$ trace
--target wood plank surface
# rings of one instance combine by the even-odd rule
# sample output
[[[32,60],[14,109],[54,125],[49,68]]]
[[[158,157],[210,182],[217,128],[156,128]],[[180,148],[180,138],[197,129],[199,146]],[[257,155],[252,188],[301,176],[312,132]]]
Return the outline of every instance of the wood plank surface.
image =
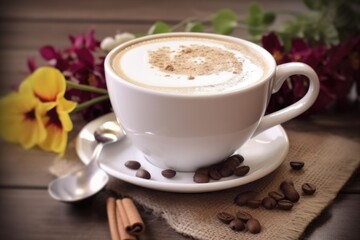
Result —
[[[154,1],[142,0],[114,0],[100,1],[96,0],[78,1],[69,0],[59,1],[35,0],[12,0],[10,1],[2,1],[2,6],[1,18],[37,21],[47,21],[52,20],[72,22],[89,21],[115,22],[122,21],[140,22],[157,20],[174,21],[178,21],[188,17],[195,17],[206,18],[216,11],[222,8],[229,8],[233,10],[241,16],[245,16],[247,12],[250,1],[228,0],[196,0],[183,0],[179,1],[175,0],[158,0]],[[271,0],[257,0],[265,8],[271,10],[285,9],[295,11],[305,11],[306,9],[301,1]]]

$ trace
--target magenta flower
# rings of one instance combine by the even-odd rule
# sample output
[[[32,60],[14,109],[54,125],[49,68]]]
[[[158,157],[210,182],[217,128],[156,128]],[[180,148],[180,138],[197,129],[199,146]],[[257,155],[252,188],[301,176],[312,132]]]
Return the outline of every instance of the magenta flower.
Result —
[[[293,39],[290,51],[286,53],[283,46],[280,41],[274,33],[270,33],[269,35],[263,36],[262,41],[263,47],[269,51],[274,57],[278,64],[288,62],[302,62],[308,64],[315,70],[319,77],[320,83],[320,92],[316,101],[313,105],[303,116],[320,112],[336,104],[344,108],[344,103],[349,103],[348,96],[355,81],[359,81],[360,34],[341,44],[327,48],[322,44],[311,46],[302,39]],[[278,92],[272,96],[269,104],[268,111],[271,112],[280,109],[293,103],[304,96],[308,88],[308,82],[305,77],[296,75],[289,78]]]
[[[87,33],[73,36],[69,36],[71,46],[64,50],[60,50],[56,49],[52,46],[47,45],[39,49],[40,54],[44,60],[46,60],[48,64],[60,70],[67,80],[75,83],[106,90],[106,85],[104,69],[104,60],[105,56],[98,54],[100,43],[94,36],[94,30],[90,29]],[[83,115],[86,120],[90,120],[102,115],[111,111],[111,105],[109,100],[100,96],[98,92],[89,91],[85,91],[81,89],[68,88],[65,94],[65,98],[78,102],[80,106],[91,100],[98,99],[99,103],[94,104],[82,110]],[[34,59],[30,58],[28,60],[28,67],[31,73],[38,67]]]

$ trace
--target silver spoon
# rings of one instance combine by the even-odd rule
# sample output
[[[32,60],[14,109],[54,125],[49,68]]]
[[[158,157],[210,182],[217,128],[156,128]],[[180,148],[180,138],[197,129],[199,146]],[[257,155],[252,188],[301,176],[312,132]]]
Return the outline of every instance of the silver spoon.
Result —
[[[98,143],[95,148],[90,161],[87,166],[80,170],[75,172],[58,178],[54,180],[49,184],[48,189],[50,196],[57,200],[67,202],[73,202],[81,200],[91,196],[98,192],[107,184],[109,177],[103,170],[99,168],[98,161],[102,150],[105,145],[116,142],[124,138],[125,134],[119,124],[113,121],[104,122],[100,127],[98,127],[94,134],[95,138]]]

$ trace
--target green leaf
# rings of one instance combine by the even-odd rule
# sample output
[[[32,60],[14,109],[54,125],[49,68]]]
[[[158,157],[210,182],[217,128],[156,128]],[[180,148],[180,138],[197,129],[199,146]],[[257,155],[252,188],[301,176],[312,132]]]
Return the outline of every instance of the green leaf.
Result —
[[[204,27],[202,23],[198,22],[189,22],[186,26],[185,31],[190,32],[204,32]]]
[[[264,25],[268,26],[274,23],[274,22],[276,18],[276,17],[275,13],[271,12],[265,12],[263,16],[263,20],[262,21]]]
[[[235,13],[232,10],[228,9],[221,9],[221,10],[217,12],[215,16],[213,17],[212,21],[214,29],[215,32],[221,34],[231,34],[236,26],[237,26],[237,17]]]
[[[319,10],[323,7],[324,3],[324,1],[322,0],[303,0],[304,3],[309,9],[314,10]]]
[[[259,4],[254,3],[249,5],[249,12],[247,17],[248,31],[253,38],[256,38],[263,33],[265,27],[263,23],[264,19],[264,13]]]
[[[151,34],[155,34],[171,32],[171,29],[169,25],[161,21],[158,21],[154,23],[150,28],[148,32],[149,36]]]

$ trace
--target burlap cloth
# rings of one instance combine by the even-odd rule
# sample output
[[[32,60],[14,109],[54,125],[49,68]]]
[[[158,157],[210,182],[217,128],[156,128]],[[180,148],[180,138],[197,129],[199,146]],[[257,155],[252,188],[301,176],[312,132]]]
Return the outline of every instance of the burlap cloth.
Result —
[[[237,239],[298,239],[308,225],[336,196],[339,191],[359,165],[360,161],[360,146],[359,142],[349,140],[338,136],[326,134],[299,132],[292,130],[287,130],[290,142],[290,149],[287,157],[280,167],[269,175],[255,182],[239,187],[221,191],[206,193],[191,194],[162,192],[139,187],[114,179],[106,187],[131,197],[139,204],[151,210],[156,215],[163,217],[168,223],[173,228],[178,232],[196,239],[224,239],[228,240]],[[278,190],[280,182],[286,179],[291,179],[294,183],[296,188],[301,191],[301,185],[306,182],[314,183],[318,188],[314,196],[301,196],[300,200],[291,211],[267,210],[261,207],[257,209],[236,206],[233,202],[234,197],[240,192],[251,189],[260,192],[260,197],[266,196],[269,191]],[[247,211],[260,221],[262,228],[261,233],[255,235],[249,233],[232,231],[228,226],[221,223],[216,217],[217,213],[223,211],[235,213],[240,209]],[[66,159],[56,159],[50,171],[56,175],[61,175],[82,165],[76,156],[74,147],[70,145]],[[305,167],[300,171],[290,170],[289,162],[294,160],[305,161]]]

